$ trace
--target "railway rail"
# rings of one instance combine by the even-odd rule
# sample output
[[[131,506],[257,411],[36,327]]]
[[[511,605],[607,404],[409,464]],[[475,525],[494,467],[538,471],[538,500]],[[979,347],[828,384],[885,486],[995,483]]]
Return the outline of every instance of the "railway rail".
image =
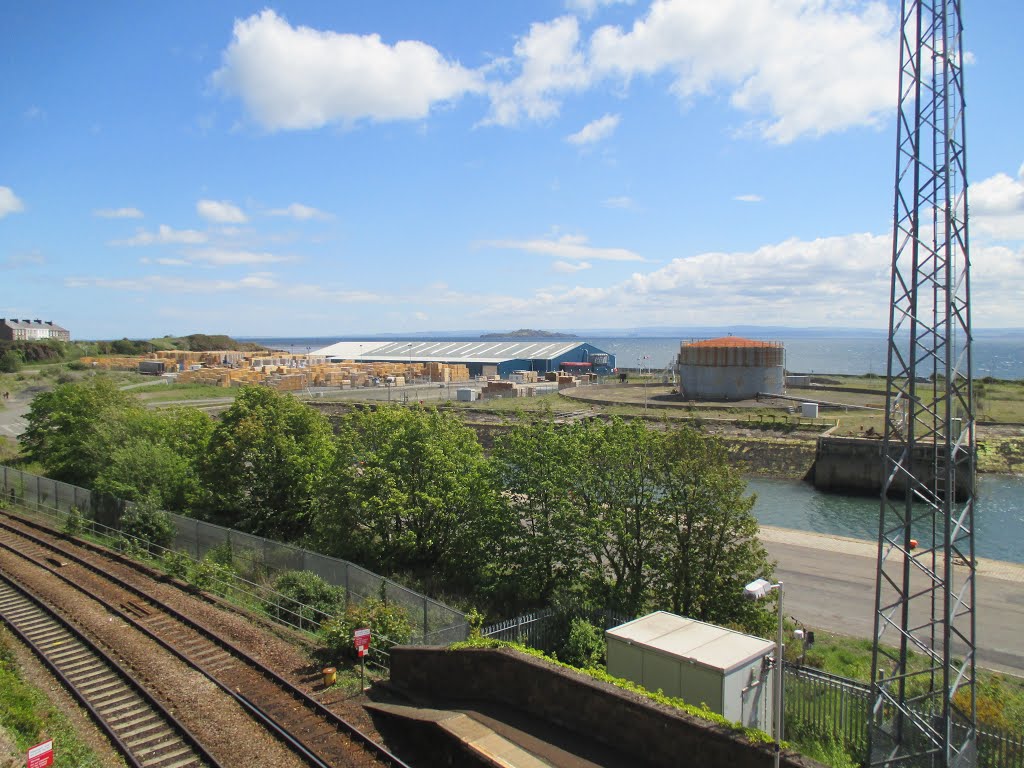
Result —
[[[0,575],[0,617],[55,675],[88,712],[129,764],[141,768],[217,768],[220,764],[203,749],[196,738],[125,669],[26,590]]]
[[[375,740],[236,645],[219,636],[215,630],[152,597],[152,576],[138,571],[138,565],[119,555],[86,542],[71,544],[52,529],[5,512],[0,514],[0,547],[28,561],[97,602],[115,616],[209,678],[253,715],[309,764],[317,767],[382,765],[394,768],[409,768],[407,764]],[[112,559],[135,570],[139,579],[118,577],[103,566]]]

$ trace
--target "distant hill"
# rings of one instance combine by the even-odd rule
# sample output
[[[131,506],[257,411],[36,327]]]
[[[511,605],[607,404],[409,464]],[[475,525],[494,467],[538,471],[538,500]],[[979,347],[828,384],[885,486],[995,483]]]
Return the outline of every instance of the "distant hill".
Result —
[[[487,340],[494,340],[518,338],[525,338],[562,339],[579,338],[574,334],[553,332],[531,329],[520,329],[515,331],[504,333],[492,333],[482,334],[479,338]]]

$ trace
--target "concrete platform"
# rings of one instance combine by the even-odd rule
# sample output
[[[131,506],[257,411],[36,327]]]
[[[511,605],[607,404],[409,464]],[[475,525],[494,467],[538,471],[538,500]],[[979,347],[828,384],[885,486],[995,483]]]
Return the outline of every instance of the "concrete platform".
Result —
[[[551,764],[537,757],[496,733],[492,729],[461,712],[413,706],[372,702],[364,705],[369,711],[403,720],[434,724],[438,729],[445,732],[479,755],[486,764],[502,768],[552,768]]]

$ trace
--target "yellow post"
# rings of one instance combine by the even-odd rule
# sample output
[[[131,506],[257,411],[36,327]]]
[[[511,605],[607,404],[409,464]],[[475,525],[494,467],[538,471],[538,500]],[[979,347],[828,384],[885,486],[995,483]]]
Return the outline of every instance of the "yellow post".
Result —
[[[322,669],[323,683],[326,688],[332,686],[336,683],[337,677],[336,667],[326,667]]]

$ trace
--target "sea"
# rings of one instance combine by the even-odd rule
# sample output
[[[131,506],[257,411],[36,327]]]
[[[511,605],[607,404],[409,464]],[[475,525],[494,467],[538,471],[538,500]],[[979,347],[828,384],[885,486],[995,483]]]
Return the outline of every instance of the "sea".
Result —
[[[783,332],[771,336],[748,334],[754,339],[780,341],[784,346],[787,370],[794,373],[844,374],[851,375],[868,374],[885,375],[887,363],[887,335],[883,332],[872,333],[810,334],[798,331]],[[671,336],[590,336],[580,333],[573,340],[589,343],[604,351],[615,355],[618,367],[650,369],[656,371],[669,369],[678,353],[680,344],[699,338],[706,338],[708,334]],[[973,374],[975,378],[1024,379],[1024,330],[976,332],[972,353]],[[326,337],[239,338],[273,348],[299,353],[314,351],[339,341],[394,341],[397,337],[336,336]],[[418,334],[407,339],[418,341],[478,341],[480,336],[429,335]]]
[[[874,541],[877,536],[879,499],[819,492],[807,483],[750,477],[748,487],[756,496],[754,514],[762,524]],[[880,376],[886,373],[887,335],[883,332],[812,333],[780,330],[769,336],[753,331],[735,334],[783,342],[788,372],[858,375],[872,373]],[[975,540],[977,556],[1024,564],[1024,476],[980,476],[975,501]],[[655,335],[579,335],[575,337],[615,356],[618,367],[649,369],[656,372],[670,368],[681,343],[713,334],[665,336]],[[1024,330],[976,332],[972,352],[973,377],[1024,380]],[[298,353],[311,352],[338,341],[395,340],[397,336],[381,337],[339,337],[241,338],[272,348]],[[480,336],[416,335],[408,338],[419,341],[440,340],[478,340]]]

